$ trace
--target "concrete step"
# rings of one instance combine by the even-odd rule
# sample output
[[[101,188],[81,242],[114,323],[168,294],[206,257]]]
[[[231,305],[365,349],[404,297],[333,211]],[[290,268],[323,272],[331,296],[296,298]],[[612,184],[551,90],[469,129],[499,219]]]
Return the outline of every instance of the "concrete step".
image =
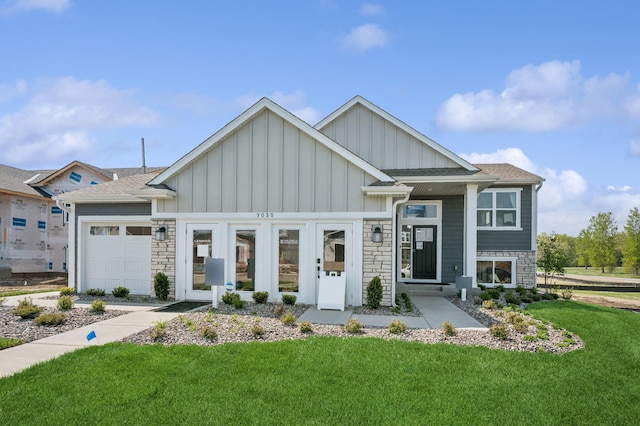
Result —
[[[439,297],[455,296],[458,290],[455,286],[455,284],[417,284],[397,283],[396,292],[398,294],[406,293],[411,297],[416,296]]]

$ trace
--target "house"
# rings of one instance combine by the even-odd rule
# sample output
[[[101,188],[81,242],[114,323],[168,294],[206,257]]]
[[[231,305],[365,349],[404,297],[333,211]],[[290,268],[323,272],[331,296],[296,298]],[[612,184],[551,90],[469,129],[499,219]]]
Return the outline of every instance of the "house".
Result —
[[[294,293],[300,303],[319,303],[324,289],[336,288],[338,304],[361,305],[366,297],[366,284],[376,275],[382,279],[385,305],[393,303],[399,285],[440,285],[454,282],[463,275],[474,285],[535,286],[537,195],[544,179],[509,164],[471,164],[360,96],[356,96],[313,127],[265,97],[162,172],[130,177],[55,196],[57,200],[71,206],[70,281],[81,291],[97,287],[108,290],[120,284],[144,294],[152,294],[152,278],[157,271],[167,273],[172,284],[171,293],[177,300],[211,300],[211,287],[205,283],[205,258],[223,258],[225,282],[231,283],[244,299],[250,300],[253,291],[268,291],[274,299],[285,293]]]
[[[67,216],[52,198],[53,196],[116,179],[120,176],[126,176],[139,171],[139,169],[114,169],[106,170],[78,161],[73,161],[61,169],[55,170],[26,170],[0,165],[0,228],[2,232],[0,244],[0,266],[6,266],[14,274],[55,272],[62,273],[67,272],[68,258],[68,235]]]

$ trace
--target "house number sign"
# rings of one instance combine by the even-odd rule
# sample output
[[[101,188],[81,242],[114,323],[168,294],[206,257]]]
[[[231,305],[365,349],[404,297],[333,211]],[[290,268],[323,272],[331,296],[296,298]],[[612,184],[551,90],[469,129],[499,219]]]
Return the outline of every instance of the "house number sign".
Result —
[[[257,214],[256,212],[256,217],[259,218],[272,218],[274,217],[274,213],[272,212],[258,212]]]

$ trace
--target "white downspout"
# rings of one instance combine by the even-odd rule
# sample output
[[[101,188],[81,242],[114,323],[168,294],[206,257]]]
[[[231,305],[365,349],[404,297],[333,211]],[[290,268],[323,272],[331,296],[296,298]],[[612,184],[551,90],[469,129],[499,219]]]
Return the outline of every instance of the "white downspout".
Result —
[[[537,251],[537,235],[538,213],[538,193],[543,185],[542,180],[538,185],[534,185],[534,191],[532,195],[532,219],[531,230],[532,228],[531,235],[531,251]]]
[[[75,240],[76,236],[75,229],[75,219],[74,208],[66,205],[60,199],[55,199],[56,205],[58,207],[69,214],[67,247],[65,255],[67,258],[67,270],[68,284],[66,285],[73,286],[79,293],[80,289],[76,280],[76,266],[75,268],[76,251],[77,245]]]
[[[391,298],[391,303],[392,307],[395,307],[397,272],[396,270],[397,258],[397,207],[401,204],[405,203],[410,199],[411,192],[408,192],[403,199],[395,201],[392,205],[392,257]]]

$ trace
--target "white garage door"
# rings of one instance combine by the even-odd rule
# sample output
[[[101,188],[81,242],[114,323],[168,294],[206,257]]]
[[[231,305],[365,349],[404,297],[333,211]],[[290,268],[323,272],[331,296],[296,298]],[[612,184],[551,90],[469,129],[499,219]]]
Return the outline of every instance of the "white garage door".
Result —
[[[131,294],[144,295],[150,295],[151,287],[151,225],[110,223],[108,224],[86,224],[85,231],[85,243],[82,286],[83,291],[94,288],[104,289],[109,295],[113,288],[120,286],[127,287]]]

